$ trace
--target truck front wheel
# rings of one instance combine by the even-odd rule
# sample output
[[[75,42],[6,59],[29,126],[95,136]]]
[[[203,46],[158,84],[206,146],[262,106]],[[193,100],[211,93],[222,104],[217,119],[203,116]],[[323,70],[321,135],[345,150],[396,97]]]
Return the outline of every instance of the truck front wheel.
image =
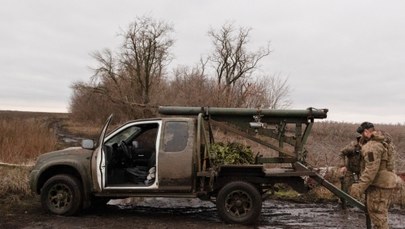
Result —
[[[41,202],[43,207],[50,212],[59,215],[73,215],[77,213],[81,209],[83,196],[82,191],[81,184],[78,179],[72,176],[68,175],[55,175],[46,181],[41,191]]]
[[[255,222],[260,215],[262,206],[262,201],[261,196],[258,190],[251,184],[246,182],[240,181],[232,182],[225,185],[219,192],[216,199],[216,204],[219,216],[226,222],[230,223],[251,224]]]

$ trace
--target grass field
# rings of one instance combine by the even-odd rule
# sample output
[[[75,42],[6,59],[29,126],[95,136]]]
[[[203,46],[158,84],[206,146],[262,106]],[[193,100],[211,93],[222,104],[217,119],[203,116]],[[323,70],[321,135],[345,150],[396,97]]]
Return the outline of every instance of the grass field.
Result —
[[[308,162],[314,166],[318,167],[331,166],[336,166],[339,162],[339,154],[341,149],[355,139],[357,135],[355,131],[359,124],[331,122],[317,122],[314,126],[306,147],[309,152],[308,157]],[[405,125],[385,125],[375,124],[375,127],[380,130],[388,132],[392,137],[397,150],[396,168],[397,172],[405,172]]]
[[[33,162],[38,155],[56,149],[58,140],[54,130],[53,124],[58,119],[62,118],[63,115],[59,114],[40,113],[18,112],[0,112],[0,142],[1,148],[0,157],[0,161],[11,163],[28,163]]]

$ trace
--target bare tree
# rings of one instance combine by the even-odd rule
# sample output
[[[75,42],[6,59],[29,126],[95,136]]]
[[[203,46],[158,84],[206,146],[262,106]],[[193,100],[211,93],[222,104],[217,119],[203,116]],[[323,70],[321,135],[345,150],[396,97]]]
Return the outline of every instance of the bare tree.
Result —
[[[265,47],[253,52],[249,52],[247,48],[249,33],[252,29],[240,27],[237,32],[232,24],[224,24],[218,32],[212,29],[208,33],[211,38],[215,49],[209,58],[212,63],[216,73],[217,81],[219,87],[223,87],[226,89],[218,91],[225,91],[227,100],[230,97],[232,88],[236,83],[239,80],[243,78],[249,78],[256,69],[259,61],[270,54],[269,44]]]
[[[97,123],[103,123],[108,116],[112,113],[114,113],[114,120],[117,121],[124,120],[128,118],[125,111],[125,107],[120,104],[111,102],[111,99],[106,96],[106,94],[96,93],[92,90],[92,87],[90,87],[84,83],[80,82],[77,82],[72,85],[73,93],[71,97],[69,109],[71,113],[70,117],[77,121],[87,122],[91,120]]]
[[[167,95],[165,100],[171,104],[169,105],[192,106],[210,106],[212,105],[210,96],[212,88],[212,80],[208,79],[204,72],[203,67],[197,66],[190,68],[186,66],[178,66],[174,71],[174,78],[169,84],[169,86],[166,91]]]
[[[250,29],[243,28],[235,29],[232,24],[225,24],[219,31],[209,30],[215,50],[205,59],[201,59],[199,64],[192,68],[186,66],[173,70],[174,78],[171,82],[165,78],[166,65],[172,60],[169,51],[174,42],[171,37],[172,27],[165,23],[148,17],[137,18],[128,28],[119,35],[123,38],[122,45],[115,51],[108,49],[97,51],[92,54],[97,63],[91,81],[87,83],[79,82],[72,85],[74,96],[72,97],[71,108],[81,119],[92,117],[91,112],[97,113],[97,107],[103,107],[103,112],[108,113],[113,112],[120,114],[122,118],[132,118],[147,117],[153,114],[153,109],[157,104],[174,105],[199,106],[262,107],[280,108],[286,106],[288,91],[287,81],[271,77],[261,81],[253,75],[258,67],[258,62],[270,53],[269,44],[265,47],[251,52],[247,48]],[[210,69],[212,65],[215,77],[209,77]],[[90,108],[92,112],[83,111],[80,117],[80,110]],[[102,100],[102,106],[93,106]]]
[[[258,77],[253,77],[250,79],[242,79],[237,82],[233,87],[233,93],[231,97],[233,102],[232,106],[241,107],[250,107],[255,108],[257,107],[275,109],[283,109],[288,107],[291,105],[291,101],[289,97],[290,90],[289,92],[288,80],[287,78],[283,78],[279,75],[265,75]]]
[[[290,106],[292,102],[289,98],[290,94],[290,89],[288,85],[288,78],[283,78],[278,74],[270,76],[266,75],[258,79],[257,83],[260,87],[264,89],[264,102],[261,104],[265,107],[273,109],[284,109]]]
[[[99,64],[94,70],[94,74],[91,85],[94,92],[106,95],[112,102],[128,106],[147,106],[150,102],[152,87],[161,81],[163,74],[164,68],[170,60],[169,48],[172,46],[173,42],[169,34],[173,31],[172,27],[163,22],[154,20],[148,17],[142,17],[131,23],[127,31],[121,34],[124,40],[121,48],[115,56],[108,48],[101,52],[94,52],[93,56]]]
[[[109,98],[113,103],[125,105],[130,103],[128,96],[124,92],[123,86],[126,85],[126,81],[130,81],[126,78],[126,74],[119,68],[118,63],[119,59],[114,57],[112,51],[108,49],[106,49],[101,52],[99,51],[92,53],[93,58],[98,62],[98,67],[94,69],[94,74],[90,84],[77,84],[76,87],[80,86],[82,87],[87,86],[89,90],[103,95]]]
[[[129,76],[131,80],[131,83],[137,83],[140,87],[142,95],[142,103],[147,105],[150,101],[150,93],[152,85],[161,79],[165,65],[169,63],[170,59],[170,55],[168,51],[174,42],[170,35],[173,30],[171,26],[161,21],[156,21],[148,17],[143,17],[132,23],[129,27],[127,32],[123,34],[125,41],[122,47],[123,52],[122,55],[121,63],[125,71]]]

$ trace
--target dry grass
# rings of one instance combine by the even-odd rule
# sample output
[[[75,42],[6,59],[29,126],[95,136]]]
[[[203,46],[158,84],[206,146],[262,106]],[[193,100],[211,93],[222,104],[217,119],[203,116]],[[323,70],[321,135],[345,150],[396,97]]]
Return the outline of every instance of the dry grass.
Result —
[[[0,167],[0,203],[12,203],[19,202],[21,199],[32,196],[31,191],[29,185],[29,175],[31,167]]]
[[[335,166],[339,164],[339,154],[341,149],[355,139],[357,135],[355,131],[359,124],[342,123],[334,122],[319,122],[314,124],[313,129],[306,146],[309,152],[308,157],[308,162],[315,167]],[[383,125],[375,124],[376,128],[388,132],[393,137],[393,141],[396,147],[397,153],[396,168],[398,172],[405,172],[405,125]]]
[[[75,135],[92,139],[98,137],[102,128],[103,124],[91,123],[89,123],[75,122],[70,119],[66,120],[64,120],[63,125],[62,127],[69,133],[71,133]]]
[[[1,148],[0,155],[0,161],[12,163],[26,163],[35,160],[36,157],[42,153],[50,151],[55,149],[57,144],[57,138],[47,122],[39,118],[25,118],[13,117],[11,118],[4,118],[0,120],[0,144]]]
[[[0,111],[0,162],[20,164],[31,164],[35,161],[37,156],[43,153],[51,151],[56,149],[58,140],[54,128],[55,121],[62,118],[66,118],[66,114],[54,114],[42,113],[22,112]],[[31,193],[29,185],[29,175],[31,167],[22,166],[12,167],[0,165],[0,202],[5,205],[17,202],[26,197],[31,197]]]

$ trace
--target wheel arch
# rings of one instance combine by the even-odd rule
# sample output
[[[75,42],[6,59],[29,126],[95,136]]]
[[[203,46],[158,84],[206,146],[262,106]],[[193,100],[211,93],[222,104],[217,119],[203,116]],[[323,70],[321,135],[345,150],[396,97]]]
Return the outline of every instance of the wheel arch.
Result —
[[[261,184],[264,182],[264,174],[262,166],[221,166],[220,168],[213,187],[215,193],[217,194],[219,190],[226,185],[231,182],[241,181],[244,182],[249,183],[255,187],[261,194],[262,192]]]
[[[218,177],[215,183],[214,188],[214,192],[213,192],[215,195],[216,196],[221,189],[228,184],[234,182],[243,182],[248,183],[255,187],[259,192],[260,193],[262,193],[261,185],[261,181],[257,179],[247,176],[248,177],[238,176],[221,176],[223,177]]]
[[[41,191],[46,181],[52,177],[56,175],[66,174],[74,177],[77,178],[82,185],[83,199],[84,203],[86,203],[90,201],[90,190],[91,184],[90,186],[89,181],[90,177],[87,177],[85,172],[75,166],[74,166],[70,164],[56,164],[46,168],[42,171],[38,177],[37,181],[36,190],[34,190],[37,194],[41,194]],[[87,206],[87,204],[84,205]]]

